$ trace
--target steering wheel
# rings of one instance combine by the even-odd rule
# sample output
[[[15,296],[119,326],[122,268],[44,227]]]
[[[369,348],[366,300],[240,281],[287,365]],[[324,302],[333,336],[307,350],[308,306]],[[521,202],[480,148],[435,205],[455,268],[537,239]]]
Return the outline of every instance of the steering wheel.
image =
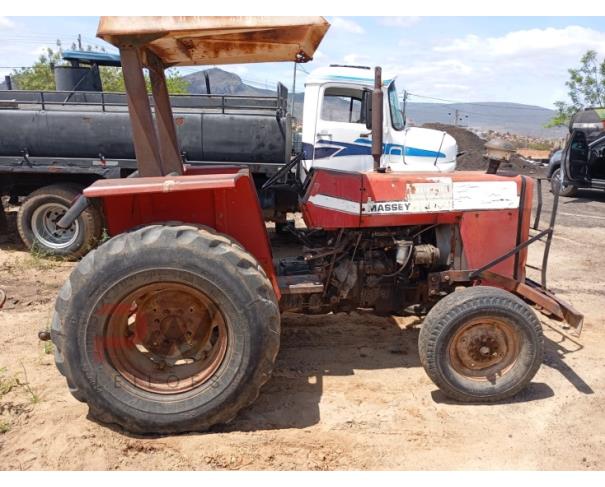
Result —
[[[302,153],[298,153],[294,158],[281,168],[262,185],[261,190],[265,190],[269,188],[275,184],[279,180],[286,175],[298,164],[299,164],[302,159]]]

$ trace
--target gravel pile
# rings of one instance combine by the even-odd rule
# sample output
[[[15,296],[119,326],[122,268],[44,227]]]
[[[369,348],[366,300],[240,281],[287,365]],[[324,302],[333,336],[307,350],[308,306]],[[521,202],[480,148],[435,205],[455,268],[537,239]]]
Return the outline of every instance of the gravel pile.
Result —
[[[485,170],[487,167],[487,161],[483,156],[485,153],[485,144],[487,141],[482,139],[474,133],[464,128],[440,123],[427,123],[422,127],[444,131],[453,137],[457,142],[459,152],[465,152],[458,159],[457,170],[463,171],[474,170]],[[546,175],[547,169],[546,167],[526,161],[514,154],[510,162],[501,164],[501,171],[515,172],[536,177],[542,177]]]

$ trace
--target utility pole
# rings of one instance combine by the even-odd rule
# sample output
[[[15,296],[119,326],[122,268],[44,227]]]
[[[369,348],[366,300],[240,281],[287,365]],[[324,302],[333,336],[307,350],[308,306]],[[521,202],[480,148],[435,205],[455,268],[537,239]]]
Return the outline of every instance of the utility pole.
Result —
[[[291,112],[292,118],[294,121],[294,113],[295,97],[296,81],[297,69],[298,65],[296,61],[292,64],[294,65],[293,74],[292,91],[291,102],[290,107],[291,105]]]
[[[462,122],[465,118],[468,119],[470,115],[466,115],[462,116],[459,109],[456,109],[452,112],[448,112],[448,115],[453,115],[453,122],[454,126],[458,126],[458,122]]]
[[[82,43],[81,34],[78,34],[77,43],[78,41],[78,48],[81,52],[83,50],[82,47]]]

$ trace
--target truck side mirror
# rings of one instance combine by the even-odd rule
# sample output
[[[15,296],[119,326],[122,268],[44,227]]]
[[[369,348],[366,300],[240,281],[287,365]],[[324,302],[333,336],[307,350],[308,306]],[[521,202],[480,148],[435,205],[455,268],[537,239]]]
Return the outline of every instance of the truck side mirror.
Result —
[[[372,129],[372,91],[368,90],[364,90],[362,96],[362,110],[363,118],[362,122],[366,124],[365,125],[367,129]]]

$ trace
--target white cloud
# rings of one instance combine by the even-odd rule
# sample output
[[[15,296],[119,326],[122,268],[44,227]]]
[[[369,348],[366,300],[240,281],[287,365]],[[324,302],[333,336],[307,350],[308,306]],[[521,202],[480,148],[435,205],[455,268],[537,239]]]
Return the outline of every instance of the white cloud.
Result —
[[[345,64],[352,65],[361,65],[367,62],[368,58],[368,56],[356,54],[348,54],[343,57],[343,59]]]
[[[42,45],[30,50],[29,53],[36,56],[36,58],[43,54],[46,55],[48,50],[48,46],[46,45]]]
[[[395,74],[399,74],[408,77],[436,76],[440,77],[444,75],[447,77],[456,76],[469,76],[474,74],[475,68],[460,60],[456,59],[444,59],[435,61],[419,61],[410,65],[406,65],[400,66],[396,65],[384,66],[385,71]]]
[[[417,24],[421,21],[421,17],[415,16],[392,16],[388,17],[384,17],[380,18],[379,23],[382,25],[392,27],[402,27],[407,28]]]
[[[331,26],[335,29],[344,31],[355,34],[363,34],[365,31],[362,26],[355,22],[341,17],[334,17],[331,21]]]
[[[400,39],[398,42],[398,47],[401,47],[408,48],[416,46],[416,42],[409,39],[403,38],[405,39]]]
[[[445,92],[453,92],[453,91],[461,93],[467,93],[471,91],[471,87],[467,85],[462,84],[450,83],[434,83],[434,87]]]
[[[239,75],[243,75],[249,72],[249,70],[247,67],[240,65],[231,65],[226,69],[229,71]]]
[[[15,27],[15,23],[9,18],[5,16],[0,16],[0,29],[11,29]]]
[[[605,32],[600,32],[593,29],[579,26],[570,26],[563,28],[533,29],[514,31],[499,37],[489,37],[483,38],[473,34],[451,41],[446,44],[434,47],[435,52],[458,52],[462,53],[477,52],[497,57],[504,56],[521,56],[533,53],[546,51],[569,54],[575,54],[583,52],[589,49],[594,49],[600,52],[605,52]]]
[[[565,81],[570,77],[566,69],[579,65],[581,56],[589,49],[597,50],[600,58],[605,57],[605,31],[574,25],[557,28],[553,27],[516,30],[496,36],[470,34],[451,39],[441,39],[423,53],[410,56],[414,61],[407,66],[408,80],[419,93],[445,98],[468,100],[501,101],[516,101],[524,103],[548,106],[558,99],[566,99]],[[466,94],[462,90],[447,84],[471,87]]]

